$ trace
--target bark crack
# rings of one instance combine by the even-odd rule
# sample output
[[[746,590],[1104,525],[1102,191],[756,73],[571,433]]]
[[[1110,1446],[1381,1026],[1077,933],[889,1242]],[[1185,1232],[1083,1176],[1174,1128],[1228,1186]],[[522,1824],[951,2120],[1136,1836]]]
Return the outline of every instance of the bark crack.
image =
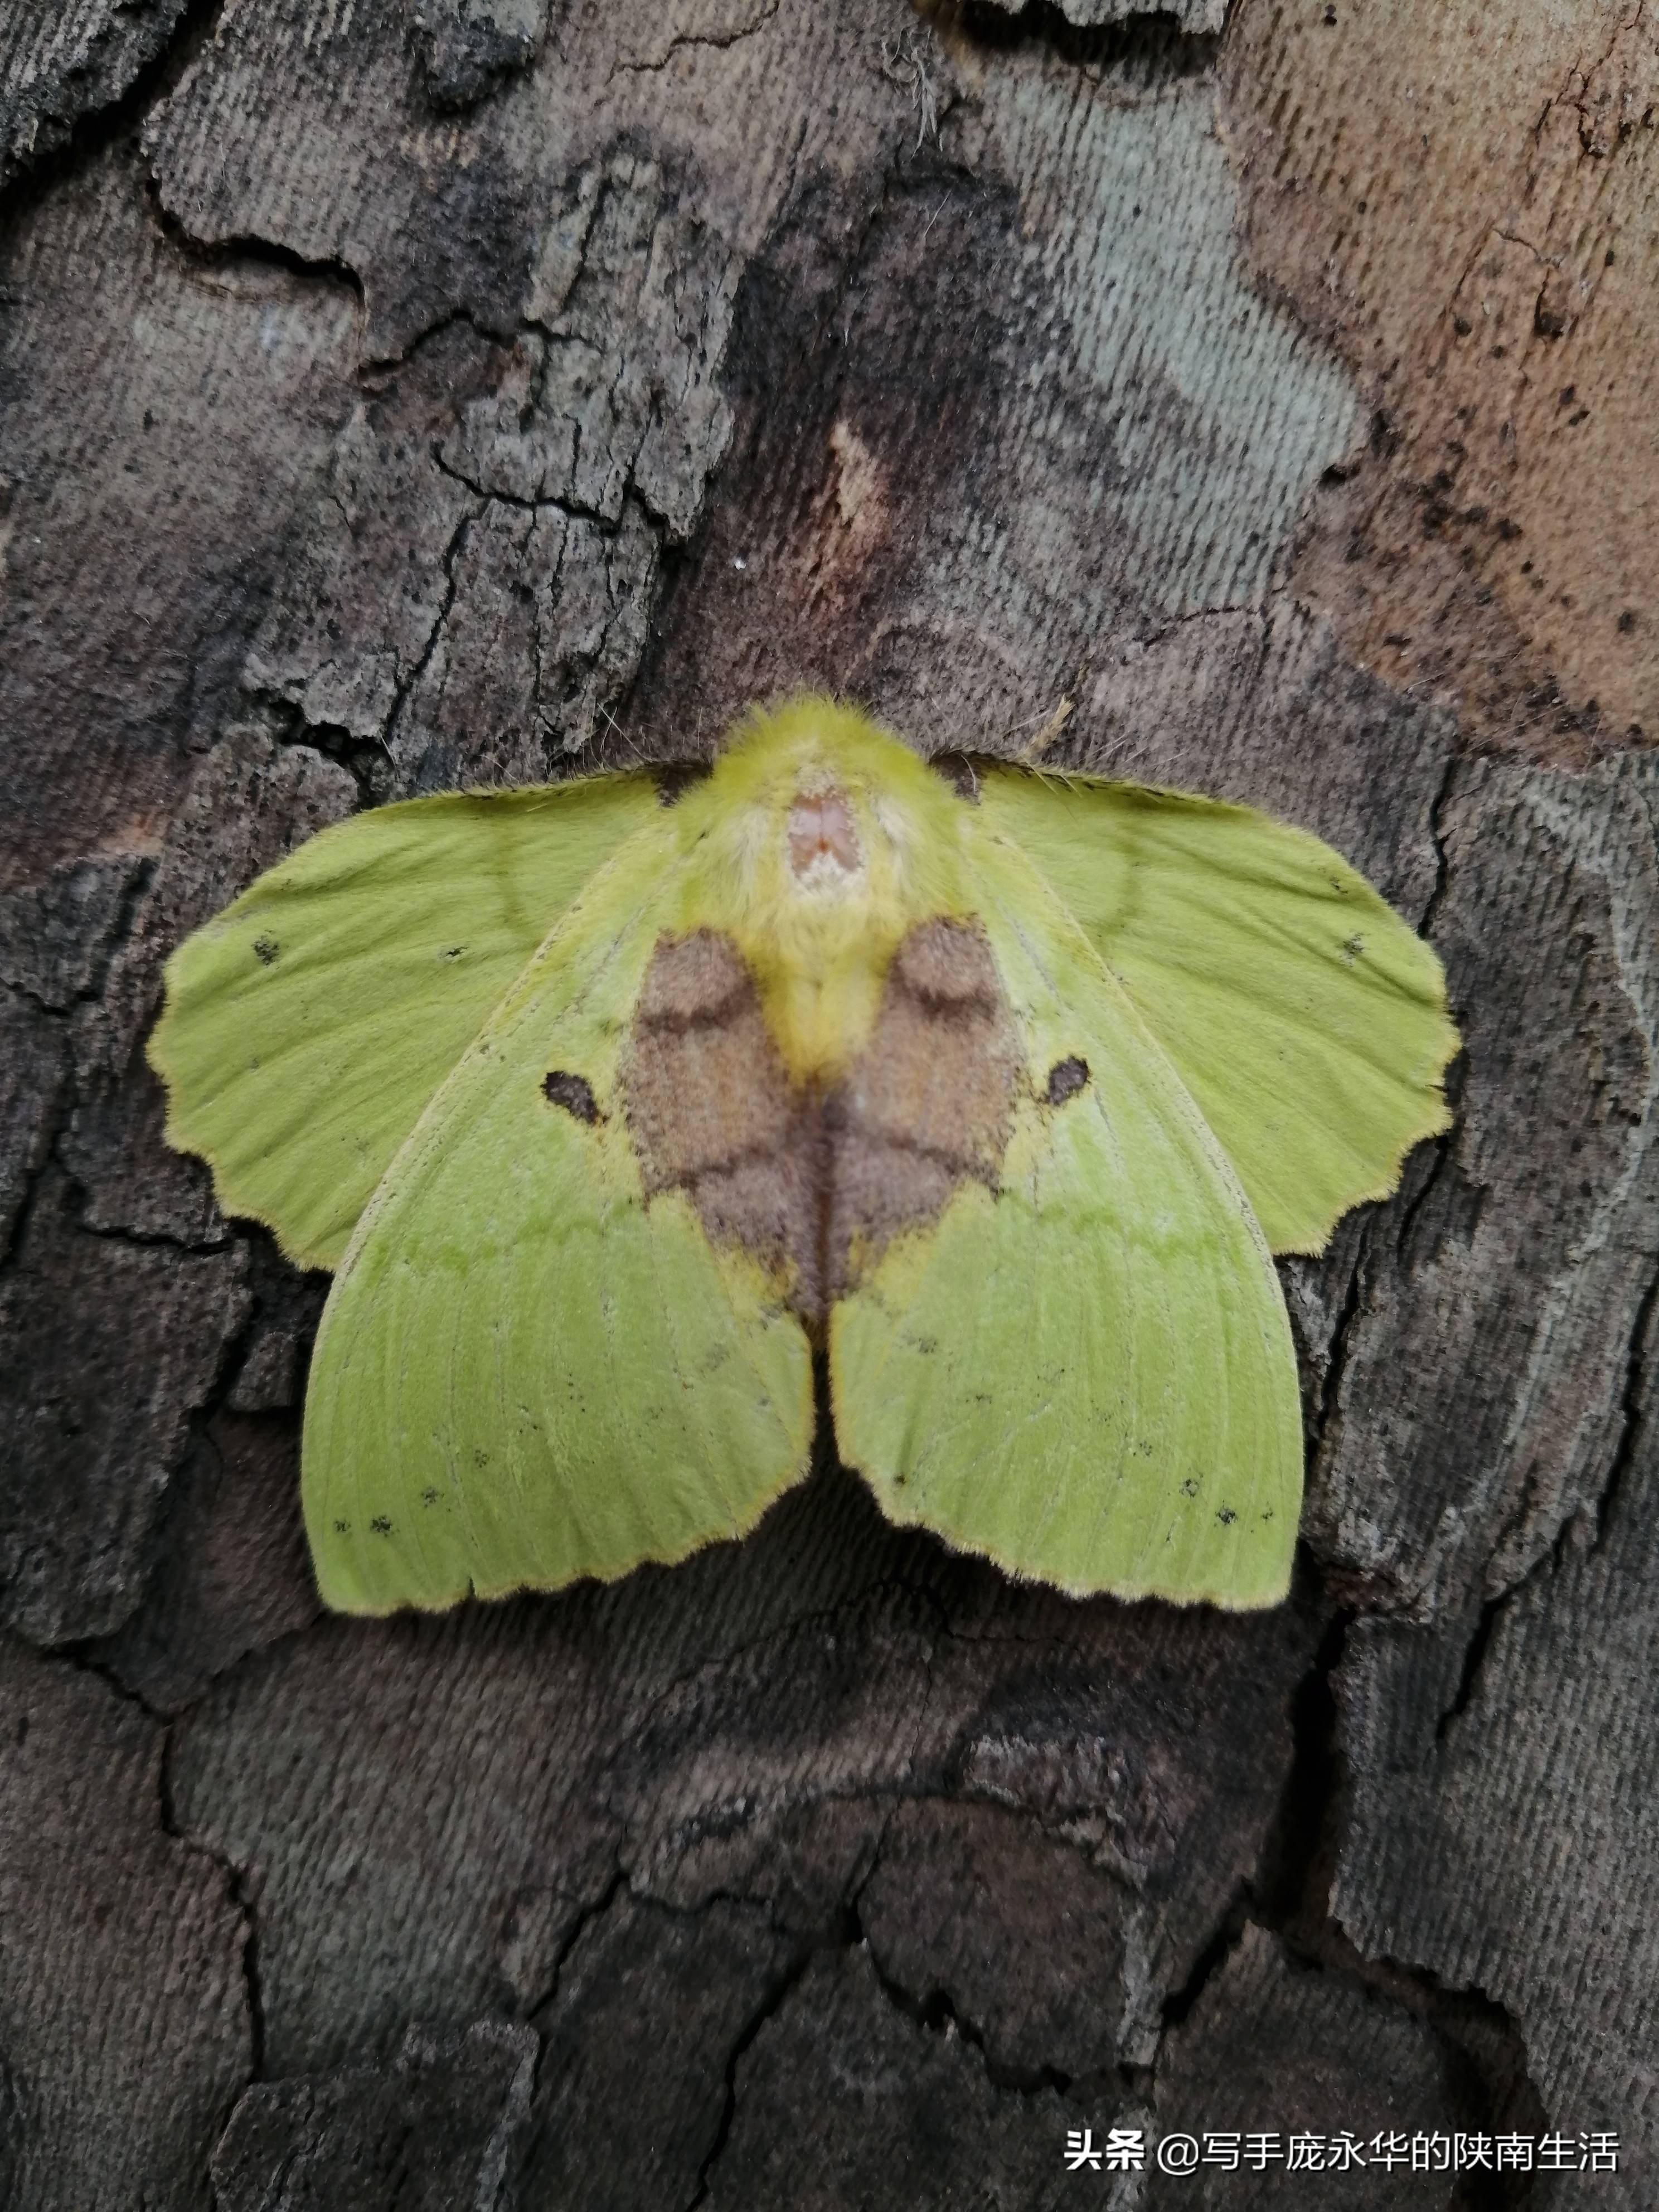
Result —
[[[575,1948],[590,1926],[611,1911],[621,1895],[633,1895],[626,1871],[613,1859],[611,1872],[600,1895],[582,1906],[558,1946],[550,1966],[545,1989],[523,2008],[523,2017],[530,2021],[556,2002],[563,1970]]]
[[[380,356],[360,356],[356,374],[360,385],[374,379],[386,380],[413,362],[419,355],[450,331],[458,328],[468,330],[488,346],[510,344],[514,334],[511,330],[495,327],[483,321],[474,308],[463,305],[451,307],[410,337],[398,352]],[[520,327],[540,331],[541,325],[527,322]]]
[[[81,1643],[58,1646],[46,1656],[76,1671],[94,1677],[120,1701],[142,1713],[160,1732],[160,1742],[155,1771],[156,1817],[161,1832],[189,1852],[209,1862],[223,1879],[228,1894],[246,1926],[240,1961],[249,2016],[252,2062],[249,2082],[261,2079],[264,2066],[264,2016],[258,1962],[257,1914],[243,1869],[201,1837],[185,1827],[178,1817],[173,1792],[172,1759],[177,1726],[190,1709],[171,1716],[162,1714]]]
[[[393,702],[378,742],[390,756],[392,738],[408,701],[418,686],[434,654],[456,600],[459,586],[456,566],[468,531],[483,515],[488,502],[462,515],[453,528],[441,560],[447,582],[443,598],[422,649],[408,676],[400,676],[394,688]]]
[[[100,155],[118,143],[174,91],[191,64],[216,34],[228,0],[188,0],[172,35],[159,52],[137,71],[124,92],[111,102],[83,111],[70,125],[66,137],[50,155],[21,173],[9,186],[0,187],[0,208],[11,222],[33,209],[62,185],[84,172]]]
[[[619,523],[600,511],[562,495],[527,495],[489,487],[435,451],[432,457],[440,472],[459,483],[487,504],[491,502],[535,516],[554,512],[569,520],[586,520],[600,530],[614,536]],[[628,490],[638,495],[630,472],[628,481]],[[641,499],[641,503],[653,523],[657,520]]]
[[[1659,1273],[1655,1273],[1638,1303],[1627,1348],[1625,1376],[1620,1401],[1620,1426],[1608,1473],[1595,1504],[1596,1527],[1595,1544],[1598,1550],[1607,1540],[1609,1522],[1644,1430],[1649,1349],[1648,1340],[1659,1294]]]
[[[161,1825],[165,1832],[216,1867],[225,1881],[228,1895],[243,1919],[246,1931],[241,1954],[245,1998],[249,2014],[251,2055],[250,2084],[263,2078],[266,2041],[265,2020],[259,1961],[259,1931],[255,1900],[244,1869],[204,1838],[185,1828],[178,1818],[172,1788],[172,1757],[177,1719],[168,1723],[163,1736],[158,1779],[158,1792]]]
[[[840,1948],[865,1948],[878,1989],[890,2003],[907,2019],[932,2036],[958,2039],[977,2051],[991,2086],[1006,2094],[1033,2097],[1050,2089],[1063,2095],[1070,2089],[1073,2076],[1048,2064],[1034,2069],[1016,2068],[995,2060],[988,2049],[984,2027],[959,2008],[942,1984],[933,1982],[923,1994],[909,1989],[886,1968],[866,1933],[859,1911],[859,1899],[879,1863],[879,1849],[847,1906],[848,1929]]]
[[[163,1231],[140,1230],[126,1224],[94,1224],[81,1216],[75,1224],[79,1232],[106,1243],[118,1244],[137,1249],[162,1249],[188,1255],[223,1252],[234,1247],[240,1239],[227,1224],[222,1235],[186,1239]],[[64,1161],[54,1155],[57,1163],[84,1203],[92,1196],[87,1187]]]
[[[196,237],[163,202],[160,180],[152,170],[144,177],[145,197],[150,217],[161,234],[190,266],[204,271],[252,261],[277,270],[307,283],[342,285],[352,296],[358,326],[357,339],[359,349],[367,308],[362,277],[350,264],[338,257],[310,258],[289,246],[252,233],[235,233],[210,241]]]
[[[1249,1916],[1253,1899],[1252,1885],[1247,1880],[1237,1884],[1208,1940],[1200,1949],[1185,1982],[1167,1994],[1163,2003],[1159,2046],[1170,2031],[1181,2026],[1191,2014],[1203,1994],[1224,1966],[1237,1947]]]
[[[1055,0],[966,0],[955,28],[978,45],[995,50],[1041,45],[1063,63],[1085,71],[1143,71],[1147,84],[1210,74],[1217,65],[1223,34],[1184,29],[1168,8],[1127,7],[1117,21],[1088,27],[1072,23]]]
[[[1659,1295],[1658,1273],[1646,1285],[1637,1309],[1627,1346],[1625,1374],[1620,1401],[1620,1425],[1607,1472],[1599,1491],[1564,1519],[1549,1548],[1523,1573],[1486,1598],[1470,1632],[1454,1695],[1437,1723],[1436,1741],[1443,1743],[1474,1700],[1500,1617],[1527,1589],[1553,1578],[1562,1569],[1569,1548],[1584,1543],[1584,1523],[1594,1520],[1588,1548],[1599,1551],[1607,1540],[1610,1522],[1628,1469],[1644,1433],[1649,1337]]]
[[[1311,1420],[1312,1433],[1307,1462],[1310,1482],[1329,1463],[1328,1441],[1338,1432],[1340,1395],[1351,1349],[1351,1338],[1363,1296],[1364,1268],[1370,1239],[1369,1224],[1361,1235],[1327,1353],[1318,1404]]]
[[[1278,1817],[1254,1875],[1237,1887],[1182,1986],[1165,1999],[1162,2032],[1150,2074],[1154,2083],[1168,2035],[1180,2029],[1231,1958],[1248,1923],[1267,1929],[1300,1971],[1337,1977],[1413,2014],[1440,2042],[1480,2124],[1540,2129],[1547,2123],[1528,2075],[1525,2045],[1505,2008],[1478,1990],[1447,1990],[1430,1969],[1366,1956],[1352,1943],[1331,1913],[1330,1891],[1341,1839],[1339,1821],[1343,1778],[1340,1723],[1334,1687],[1359,1608],[1344,1606],[1331,1613],[1316,1655],[1292,1698],[1295,1749]],[[1498,1608],[1494,1602],[1478,1632],[1482,1651]]]
[[[775,1975],[734,2039],[727,2055],[724,2073],[725,2100],[713,2142],[701,2163],[691,2193],[685,2201],[682,2212],[695,2212],[708,2197],[714,2169],[728,2142],[737,2109],[737,2069],[769,2021],[779,2013],[805,1975],[820,1946],[804,1945]]]
[[[1455,750],[1449,749],[1442,776],[1430,806],[1427,828],[1436,861],[1436,875],[1419,925],[1419,934],[1431,941],[1449,890],[1450,870],[1445,830],[1445,812],[1455,793],[1461,758]]]
[[[0,978],[0,988],[10,989],[46,1016],[59,1021],[70,1020],[77,1010],[102,998],[112,963],[131,936],[142,901],[155,878],[155,860],[146,857],[126,862],[128,874],[106,927],[90,937],[87,952],[87,981],[76,985],[65,997],[52,999],[12,971]],[[0,894],[1,910],[13,894]]]
[[[724,2067],[725,2102],[714,2138],[700,2166],[695,2186],[682,2212],[696,2212],[709,2196],[714,2169],[727,2144],[737,2113],[737,2069],[768,2023],[778,2014],[819,1956],[864,1949],[878,1990],[896,2011],[930,2035],[958,2039],[977,2051],[989,2083],[1003,2094],[1024,2096],[1068,2093],[1073,2078],[1052,2066],[1029,2070],[1005,2066],[991,2057],[981,2027],[960,2011],[942,1985],[933,1985],[922,1996],[908,1989],[885,1968],[865,1931],[859,1907],[865,1889],[881,1863],[882,1841],[878,1841],[869,1863],[850,1887],[839,1909],[838,1923],[827,1940],[803,1940],[773,1978],[733,2040]],[[901,1799],[896,1792],[888,1818]]]
[[[666,69],[677,53],[688,49],[702,47],[721,52],[728,51],[760,33],[779,13],[782,0],[768,0],[756,15],[727,33],[676,33],[659,58],[617,58],[609,73],[611,82],[620,74],[657,74]]]
[[[1278,1808],[1247,1892],[1256,1919],[1281,1935],[1299,1925],[1312,1929],[1328,1923],[1343,1771],[1339,1711],[1333,1686],[1358,1610],[1340,1605],[1329,1615],[1313,1657],[1291,1699],[1292,1753]]]
[[[1633,14],[1615,24],[1603,49],[1588,66],[1575,64],[1568,76],[1566,84],[1551,105],[1564,104],[1571,107],[1578,118],[1578,135],[1582,158],[1596,158],[1601,150],[1595,143],[1594,125],[1586,104],[1590,84],[1612,59],[1620,40],[1641,26],[1647,0],[1638,0]]]

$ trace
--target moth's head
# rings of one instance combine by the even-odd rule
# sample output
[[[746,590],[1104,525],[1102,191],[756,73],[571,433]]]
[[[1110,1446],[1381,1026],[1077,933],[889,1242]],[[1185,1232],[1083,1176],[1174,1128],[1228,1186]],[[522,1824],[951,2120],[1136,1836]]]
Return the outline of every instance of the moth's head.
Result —
[[[938,850],[942,823],[955,803],[949,790],[906,745],[859,712],[823,697],[803,697],[776,708],[757,711],[737,727],[717,763],[708,789],[712,817],[724,817],[734,830],[734,856],[762,896],[822,904],[909,902],[921,855]]]
[[[836,890],[857,875],[864,867],[864,849],[852,803],[836,783],[814,781],[799,789],[789,803],[785,819],[785,839],[789,871],[803,888]]]

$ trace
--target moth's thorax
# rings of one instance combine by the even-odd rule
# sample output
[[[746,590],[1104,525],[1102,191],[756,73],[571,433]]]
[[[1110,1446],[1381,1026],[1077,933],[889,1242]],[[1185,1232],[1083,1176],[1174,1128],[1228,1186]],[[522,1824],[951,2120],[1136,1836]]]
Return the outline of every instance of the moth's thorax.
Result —
[[[685,825],[695,840],[696,917],[733,939],[757,986],[763,1018],[792,1082],[803,1088],[836,1082],[865,1048],[876,1019],[885,978],[898,945],[917,924],[959,907],[953,860],[959,799],[908,749],[854,717],[817,703],[769,718],[722,756]]]

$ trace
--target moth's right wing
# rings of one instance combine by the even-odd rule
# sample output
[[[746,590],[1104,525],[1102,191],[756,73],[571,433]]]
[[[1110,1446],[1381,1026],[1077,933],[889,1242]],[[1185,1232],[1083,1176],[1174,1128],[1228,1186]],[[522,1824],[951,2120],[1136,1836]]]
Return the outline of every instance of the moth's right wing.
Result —
[[[1015,841],[1071,912],[1162,1046],[1234,1167],[1274,1252],[1318,1252],[1345,1210],[1394,1189],[1409,1148],[1449,1126],[1442,1077],[1458,1046],[1438,957],[1346,860],[1315,836],[1249,808],[1139,786],[995,767],[981,777],[980,817],[988,829]]]
[[[980,912],[1024,1058],[1011,1136],[995,1191],[972,1179],[960,1185],[936,1223],[897,1237],[830,1313],[830,1376],[838,1444],[894,1522],[924,1525],[955,1546],[1068,1590],[1249,1608],[1279,1603],[1288,1589],[1303,1482],[1303,1431],[1296,1359],[1279,1284],[1265,1241],[1229,1162],[1127,994],[1012,842],[975,823]]]

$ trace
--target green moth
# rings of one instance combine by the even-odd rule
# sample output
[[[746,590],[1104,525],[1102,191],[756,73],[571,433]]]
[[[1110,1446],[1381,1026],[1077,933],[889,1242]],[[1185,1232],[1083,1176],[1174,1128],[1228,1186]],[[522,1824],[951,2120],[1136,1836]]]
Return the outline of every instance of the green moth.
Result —
[[[890,1516],[1063,1589],[1258,1607],[1285,1594],[1299,1510],[1304,1449],[1296,1361],[1272,1253],[1316,1253],[1344,1210],[1393,1189],[1407,1149],[1448,1123],[1441,1079],[1457,1043],[1435,953],[1326,845],[1248,809],[1134,786],[984,763],[947,776],[852,709],[807,697],[740,724],[708,775],[678,789],[646,772],[393,805],[325,830],[175,951],[149,1057],[169,1091],[169,1141],[209,1160],[222,1206],[267,1223],[294,1261],[335,1273],[312,1363],[302,1439],[303,1509],[322,1596],[337,1609],[375,1613],[617,1575],[746,1531],[810,1464],[815,1346],[825,1356],[836,1443]]]

